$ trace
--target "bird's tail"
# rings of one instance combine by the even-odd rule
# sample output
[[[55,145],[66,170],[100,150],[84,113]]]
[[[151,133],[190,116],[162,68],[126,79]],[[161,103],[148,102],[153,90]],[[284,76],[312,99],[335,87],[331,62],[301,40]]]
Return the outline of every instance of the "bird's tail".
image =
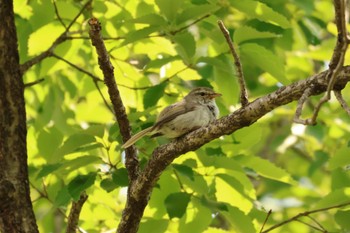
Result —
[[[148,127],[150,128],[147,128],[139,132],[133,136],[127,141],[122,145],[122,148],[127,148],[134,144],[137,141],[152,131],[152,127]]]

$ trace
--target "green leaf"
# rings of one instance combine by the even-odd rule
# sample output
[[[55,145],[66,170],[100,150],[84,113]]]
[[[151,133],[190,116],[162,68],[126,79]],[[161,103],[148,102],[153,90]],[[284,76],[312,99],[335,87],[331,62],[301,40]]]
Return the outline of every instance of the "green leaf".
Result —
[[[175,50],[176,48],[177,53],[181,56],[185,63],[186,64],[190,64],[192,63],[192,59],[195,54],[196,48],[196,44],[193,35],[188,32],[184,33],[180,33],[175,35],[174,38],[173,38],[176,43]]]
[[[153,68],[159,68],[173,61],[181,59],[180,58],[180,56],[176,55],[177,56],[162,55],[162,58],[158,59],[152,60],[145,66],[144,70],[147,70]]]
[[[54,205],[57,207],[65,206],[70,202],[71,198],[71,196],[68,190],[68,188],[69,187],[65,186],[59,190],[55,198]]]
[[[90,135],[84,134],[74,134],[70,136],[67,139],[60,148],[56,151],[55,156],[57,156],[59,158],[64,155],[72,153],[78,150],[80,147],[88,145],[96,141],[95,137]]]
[[[266,22],[279,26],[286,29],[290,27],[291,26],[288,19],[286,17],[279,13],[275,11],[262,2],[250,0],[230,0],[230,3],[237,9],[245,13],[249,16],[260,20]]]
[[[265,31],[263,32],[259,31],[254,28],[247,26],[243,26],[234,31],[234,42],[237,44],[239,44],[245,41],[256,39],[269,38],[273,38],[280,37],[280,35],[273,33]]]
[[[97,156],[94,156],[84,155],[82,156],[81,156],[71,160],[63,160],[62,165],[60,169],[64,169],[65,172],[68,173],[82,167],[85,167],[90,164],[98,164],[102,163],[101,158]]]
[[[164,95],[164,91],[167,84],[168,83],[164,82],[163,83],[156,85],[148,89],[147,90],[144,95],[143,102],[144,108],[146,109],[150,107],[155,106],[160,98]]]
[[[48,164],[44,165],[40,171],[39,172],[36,178],[37,179],[44,177],[60,168],[62,165],[61,163],[57,163],[55,164]]]
[[[184,1],[182,0],[175,0],[177,1],[171,0],[156,0],[155,2],[159,8],[161,13],[166,16],[166,17],[169,21],[173,21],[176,19],[177,13],[181,7]]]
[[[217,210],[224,211],[228,211],[228,208],[226,203],[220,202],[215,201],[211,200],[204,196],[202,196],[201,201],[202,204],[207,207],[214,211],[219,211]]]
[[[350,216],[350,210],[346,210],[348,211],[337,211],[337,212],[334,216],[335,221],[339,224],[344,232],[349,232],[350,230],[350,220],[349,222]]]
[[[112,178],[114,183],[119,187],[124,187],[128,186],[129,183],[127,170],[124,168],[118,168],[120,169],[116,169],[112,174]]]
[[[294,185],[296,184],[296,182],[291,176],[288,172],[278,167],[274,164],[267,160],[254,156],[242,156],[238,157],[237,155],[237,159],[242,165],[252,169],[260,175],[267,178]]]
[[[318,202],[316,204],[312,209],[313,210],[330,207],[333,206],[340,205],[345,203],[349,203],[350,197],[350,189],[348,186],[347,188],[339,189],[334,191],[330,193],[324,197]]]
[[[108,179],[103,179],[100,184],[101,188],[103,188],[105,191],[110,192],[119,187],[111,178],[106,178]]]
[[[180,24],[189,20],[196,19],[203,16],[211,13],[218,9],[218,7],[214,5],[208,4],[204,4],[202,5],[190,7],[185,8],[177,17],[177,24]]]
[[[90,172],[89,174],[85,175],[79,175],[74,178],[68,185],[68,191],[71,196],[75,201],[79,200],[80,194],[85,190],[94,184],[96,177],[97,173],[95,172]]]
[[[194,173],[191,167],[186,166],[181,164],[172,164],[173,168],[178,172],[186,176],[191,180],[194,181]]]
[[[156,25],[151,25],[153,26],[146,27],[139,30],[133,31],[132,31],[126,35],[126,39],[121,43],[120,47],[124,46],[130,43],[132,43],[139,40],[147,38],[148,36],[154,32],[156,32],[160,31],[160,26]]]
[[[337,168],[340,167],[348,166],[350,163],[350,155],[349,157],[350,151],[350,147],[341,147],[341,148],[337,150],[335,154],[329,161],[329,168],[332,170]]]
[[[222,211],[220,212],[229,222],[235,233],[239,233],[256,232],[256,230],[254,227],[252,220],[239,209],[228,205],[228,211]]]
[[[166,21],[162,16],[155,14],[148,14],[128,21],[125,23],[137,23],[141,24],[158,25],[162,25],[162,26],[166,25]]]
[[[271,74],[276,80],[285,85],[291,82],[286,78],[284,65],[281,58],[265,48],[257,44],[253,43],[245,43],[240,46],[240,50],[242,54],[245,58],[247,58],[246,62],[250,62],[261,68],[263,70]]]
[[[52,162],[52,158],[57,149],[61,144],[63,139],[63,136],[61,132],[55,127],[50,127],[52,128],[47,128],[40,131],[37,139],[37,143],[40,154],[44,157],[47,161]]]
[[[46,50],[51,46],[54,41],[58,38],[60,34],[64,32],[64,27],[57,21],[53,21],[53,22],[46,24],[40,28],[30,35],[28,42],[28,54],[31,56],[37,55],[37,54]]]
[[[180,218],[185,214],[186,210],[187,207],[191,197],[191,195],[186,193],[180,192],[176,193],[171,193],[170,196],[169,194],[165,200],[165,206],[167,210],[167,212],[170,218],[176,218],[174,217]]]
[[[169,224],[169,220],[163,219],[146,219],[146,220],[141,222],[139,230],[136,232],[141,233],[151,233],[149,232],[156,233],[162,233],[166,232],[167,228]]]

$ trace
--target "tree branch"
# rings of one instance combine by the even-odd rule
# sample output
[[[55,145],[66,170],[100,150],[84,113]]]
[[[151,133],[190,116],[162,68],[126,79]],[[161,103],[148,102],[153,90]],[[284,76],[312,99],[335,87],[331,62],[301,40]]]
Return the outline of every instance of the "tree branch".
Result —
[[[312,118],[304,120],[297,119],[296,122],[311,125],[315,125],[318,114],[323,104],[330,100],[331,96],[330,94],[333,89],[338,74],[342,68],[344,64],[344,60],[345,56],[348,46],[349,42],[348,37],[348,33],[346,27],[346,5],[345,0],[334,0],[335,16],[335,20],[338,32],[338,39],[329,65],[329,69],[327,75],[328,85],[327,90],[325,94],[316,106],[313,113]]]
[[[84,191],[80,196],[79,200],[77,202],[73,202],[72,205],[70,213],[68,217],[68,221],[67,226],[66,233],[76,233],[76,231],[78,227],[79,218],[82,207],[86,200],[87,200],[88,196]]]
[[[79,12],[70,23],[69,25],[65,27],[65,31],[59,36],[47,50],[27,61],[23,64],[20,67],[21,73],[22,75],[29,69],[34,65],[40,62],[44,59],[48,57],[52,56],[54,49],[60,44],[67,40],[67,34],[70,29],[76,21],[88,6],[91,4],[92,0],[88,0]],[[56,5],[54,5],[55,7],[55,11],[56,9]],[[63,22],[59,21],[63,24]]]
[[[284,105],[301,98],[306,89],[310,89],[310,96],[317,95],[327,91],[328,84],[327,75],[329,71],[324,71],[305,80],[302,80],[280,88],[274,92],[259,98],[234,112],[217,120],[207,127],[203,127],[165,145],[163,145],[155,149],[150,159],[144,169],[136,180],[129,188],[129,197],[125,207],[121,221],[118,228],[118,232],[136,232],[153,187],[164,170],[174,159],[187,152],[196,150],[205,144],[223,135],[229,135],[241,128],[249,126],[268,113],[278,107]],[[342,68],[337,78],[334,86],[335,90],[342,90],[350,79],[350,66]]]
[[[326,211],[332,209],[334,209],[344,207],[350,205],[350,202],[346,202],[348,203],[345,203],[333,206],[317,209],[311,211],[307,211],[302,213],[300,213],[293,217],[289,219],[279,223],[262,232],[262,233],[266,233],[272,231],[272,230],[284,225],[293,221],[297,221],[301,217],[307,216],[314,213]]]
[[[231,39],[228,31],[225,26],[221,20],[219,20],[218,23],[219,26],[229,46],[231,53],[233,57],[239,83],[240,87],[240,98],[242,106],[244,106],[248,104],[249,103],[247,90],[242,67],[239,56],[235,49]]]
[[[113,106],[114,113],[118,123],[123,140],[125,143],[131,136],[130,125],[126,114],[124,105],[120,96],[118,88],[115,81],[114,72],[114,68],[110,61],[110,59],[102,38],[101,33],[101,26],[99,22],[96,18],[91,18],[88,22],[90,26],[89,34],[93,45],[96,49],[98,56],[98,60],[101,71],[102,70],[104,77],[104,81],[108,89],[109,96]],[[139,171],[139,165],[136,153],[136,148],[132,146],[126,149],[126,160],[125,164],[128,171],[129,178],[130,184],[135,180],[138,175]]]

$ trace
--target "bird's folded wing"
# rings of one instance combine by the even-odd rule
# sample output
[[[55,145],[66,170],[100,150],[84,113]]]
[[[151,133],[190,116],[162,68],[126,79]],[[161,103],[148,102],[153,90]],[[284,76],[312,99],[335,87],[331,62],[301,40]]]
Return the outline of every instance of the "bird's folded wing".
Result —
[[[153,127],[152,128],[154,129],[160,127],[164,124],[170,121],[171,121],[180,115],[193,111],[195,109],[195,105],[193,104],[188,103],[186,104],[183,102],[178,102],[178,103],[171,105],[166,108],[162,111],[158,117],[157,121]]]

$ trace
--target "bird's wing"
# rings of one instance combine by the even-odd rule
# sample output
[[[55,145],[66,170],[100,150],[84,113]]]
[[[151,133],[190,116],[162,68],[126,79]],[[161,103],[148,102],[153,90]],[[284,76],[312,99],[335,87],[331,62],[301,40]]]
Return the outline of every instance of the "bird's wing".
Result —
[[[180,102],[173,104],[165,108],[159,115],[157,121],[153,127],[151,128],[157,128],[170,121],[174,119],[178,116],[192,111],[195,109],[195,105],[191,103],[185,103],[184,101],[180,101]]]

